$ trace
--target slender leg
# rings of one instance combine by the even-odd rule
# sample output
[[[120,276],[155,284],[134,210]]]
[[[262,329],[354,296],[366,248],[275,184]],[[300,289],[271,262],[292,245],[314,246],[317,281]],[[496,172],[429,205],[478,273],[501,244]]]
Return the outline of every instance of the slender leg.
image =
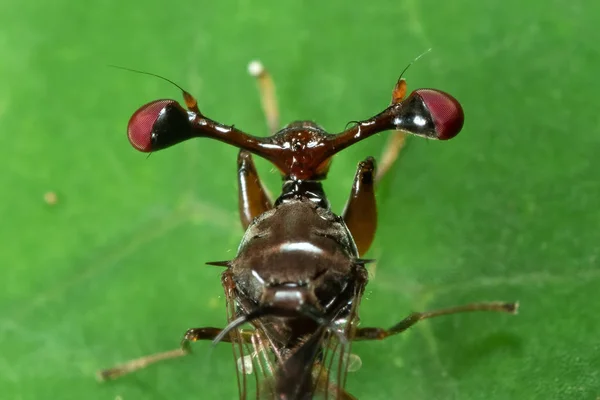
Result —
[[[377,225],[377,213],[373,177],[375,170],[375,161],[372,157],[368,157],[365,161],[360,162],[358,166],[350,196],[342,215],[344,220],[354,239],[361,257],[368,250],[374,238]]]
[[[272,202],[268,193],[261,182],[254,164],[250,153],[245,150],[240,150],[238,157],[238,180],[239,210],[240,218],[244,231],[249,225],[253,219],[268,210],[272,208]]]
[[[278,107],[275,91],[275,86],[272,78],[269,73],[259,61],[254,61],[249,64],[248,69],[249,73],[257,79],[260,97],[262,106],[270,133],[273,134],[277,132],[280,128]]]
[[[97,372],[97,379],[100,381],[112,380],[144,368],[155,363],[162,361],[181,357],[190,353],[187,350],[182,348],[149,355],[128,361],[124,363],[108,369],[101,370]]]
[[[389,132],[390,137],[387,142],[379,162],[377,173],[375,179],[375,183],[378,184],[392,167],[397,159],[401,150],[405,147],[407,134],[401,131]]]
[[[329,376],[330,372],[323,368],[321,364],[315,361],[313,369],[319,368],[320,370],[316,380],[317,391],[316,394],[323,395],[327,398],[331,398],[328,396],[330,395],[337,400],[357,400],[354,396],[347,392],[343,387],[339,386],[339,382],[336,384],[330,381]]]
[[[377,185],[394,164],[398,157],[400,152],[404,146],[407,135],[404,132],[398,131],[388,133],[390,136],[387,142],[379,162],[379,165],[375,180]],[[400,78],[393,89],[391,104],[397,104],[403,100],[407,91],[407,85],[404,79]]]
[[[189,329],[184,336],[181,344],[181,348],[149,355],[134,359],[112,368],[98,371],[97,375],[98,381],[112,380],[144,368],[150,365],[166,360],[178,358],[190,354],[191,350],[189,346],[189,342],[194,342],[200,340],[213,340],[222,330],[218,328],[207,327],[203,328],[197,328]],[[252,332],[245,332],[242,336],[246,341],[246,336],[250,337]],[[231,340],[229,335],[221,340],[227,342]]]
[[[374,188],[391,168],[397,159],[406,142],[406,134],[401,131],[390,132],[389,138],[382,154],[381,160],[375,174],[374,159],[370,158],[359,164],[350,198],[343,213],[343,217],[357,245],[360,256],[367,252],[373,240],[377,224],[377,215]],[[399,79],[392,93],[392,104],[396,104],[402,101],[406,93],[406,83],[404,79]]]
[[[353,340],[357,341],[366,340],[381,340],[393,335],[403,332],[418,322],[422,320],[434,317],[465,312],[482,311],[504,312],[512,314],[516,314],[518,310],[518,303],[493,302],[487,303],[476,303],[427,312],[414,312],[400,322],[388,329],[366,327],[368,328],[360,328],[356,330]]]
[[[202,328],[192,328],[188,330],[185,334],[181,344],[182,348],[189,351],[189,342],[195,342],[201,340],[214,340],[223,330],[219,328],[207,327]],[[255,331],[249,330],[239,332],[244,343],[251,343],[251,338]],[[219,342],[232,342],[233,339],[235,339],[235,332],[232,331],[225,335]]]

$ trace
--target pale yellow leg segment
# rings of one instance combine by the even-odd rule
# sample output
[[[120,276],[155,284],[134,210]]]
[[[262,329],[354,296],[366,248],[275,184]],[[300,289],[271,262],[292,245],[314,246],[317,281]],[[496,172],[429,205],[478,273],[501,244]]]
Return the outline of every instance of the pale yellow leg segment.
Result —
[[[268,127],[271,134],[276,133],[280,128],[278,105],[275,93],[275,86],[272,77],[262,64],[260,61],[254,61],[249,64],[248,69],[249,73],[257,79],[260,97],[262,106]]]
[[[98,370],[97,377],[98,381],[103,381],[115,379],[131,373],[144,368],[150,365],[166,360],[178,358],[190,353],[184,349],[179,348],[177,349],[163,352],[149,355],[134,359],[115,367],[99,371]]]

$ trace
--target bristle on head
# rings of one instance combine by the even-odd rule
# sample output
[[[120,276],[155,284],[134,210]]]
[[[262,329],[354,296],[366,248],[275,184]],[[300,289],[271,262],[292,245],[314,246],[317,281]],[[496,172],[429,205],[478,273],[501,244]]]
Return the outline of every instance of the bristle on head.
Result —
[[[232,260],[227,260],[225,261],[218,261],[206,262],[205,264],[207,265],[225,267],[229,267],[231,264]]]

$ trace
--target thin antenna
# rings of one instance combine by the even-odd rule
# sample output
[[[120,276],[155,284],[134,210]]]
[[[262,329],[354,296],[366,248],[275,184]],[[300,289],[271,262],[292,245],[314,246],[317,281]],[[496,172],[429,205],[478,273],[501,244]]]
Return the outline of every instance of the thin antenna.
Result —
[[[414,59],[407,65],[401,73],[399,79],[401,78],[408,69],[411,66],[417,61],[432,50],[432,48],[429,48]]]
[[[251,318],[249,313],[248,315],[243,315],[239,317],[226,326],[217,336],[213,339],[212,346],[216,346],[221,340],[233,330],[247,322],[250,322]]]
[[[156,77],[163,80],[168,82],[175,86],[182,91],[182,92],[187,93],[187,91],[181,87],[181,86],[169,79],[160,75],[149,72],[133,69],[131,68],[114,65],[109,64],[108,66],[114,68],[132,72],[151,76]]]
[[[263,309],[258,309],[247,314],[243,315],[232,321],[213,339],[212,346],[216,346],[222,339],[232,331],[237,328],[246,323],[252,322],[254,320],[261,317],[268,313]]]
[[[201,115],[200,111],[198,107],[196,99],[187,91],[179,85],[173,81],[167,78],[160,75],[148,72],[120,66],[114,65],[109,64],[108,66],[114,68],[136,73],[142,74],[155,77],[170,83],[182,91],[183,96],[185,103],[189,110]]]
[[[392,94],[392,104],[396,104],[403,100],[406,93],[406,84],[403,76],[410,67],[417,61],[432,50],[432,48],[430,48],[425,51],[412,60],[402,71],[399,77],[396,85]],[[343,130],[347,130],[349,126],[353,123],[359,125],[361,121],[349,121]],[[396,155],[391,156],[395,159]],[[392,138],[389,140],[397,140]],[[385,146],[389,148],[389,145]],[[394,152],[392,150],[392,155]]]

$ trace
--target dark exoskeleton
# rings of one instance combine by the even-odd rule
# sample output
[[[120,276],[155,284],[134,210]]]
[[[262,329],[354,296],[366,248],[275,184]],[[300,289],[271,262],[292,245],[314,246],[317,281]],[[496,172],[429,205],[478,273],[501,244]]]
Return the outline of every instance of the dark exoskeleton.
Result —
[[[376,133],[388,130],[395,131],[379,171],[386,171],[395,159],[407,133],[434,139],[451,139],[462,129],[464,111],[452,96],[434,89],[418,89],[405,98],[406,86],[404,79],[399,79],[393,91],[392,104],[374,117],[357,123],[339,134],[329,134],[315,123],[308,121],[293,122],[269,137],[256,137],[210,119],[201,113],[194,98],[183,90],[187,110],[174,100],[158,100],[141,107],[131,118],[128,129],[129,140],[136,149],[146,152],[157,151],[193,137],[210,137],[240,148],[238,159],[239,206],[242,225],[246,230],[234,260],[208,263],[225,267],[221,280],[226,294],[229,324],[223,329],[209,327],[190,329],[185,335],[182,350],[151,356],[101,372],[103,378],[113,378],[161,359],[187,354],[190,342],[201,340],[226,341],[232,343],[238,367],[238,383],[242,400],[250,396],[248,378],[253,369],[256,382],[253,397],[284,400],[300,400],[316,398],[354,399],[344,388],[351,341],[381,339],[400,332],[422,319],[463,311],[490,311],[515,312],[518,304],[497,302],[472,304],[430,312],[413,313],[389,329],[358,327],[358,306],[368,279],[366,264],[370,261],[361,258],[368,250],[373,240],[377,224],[375,185],[383,173],[376,174],[374,158],[370,157],[359,163],[347,205],[339,216],[332,212],[320,181],[326,178],[333,154]],[[280,196],[273,202],[259,179],[251,153],[271,161],[282,172],[283,184]],[[263,103],[272,131],[278,124],[270,77],[261,70]],[[252,329],[241,329],[246,322],[252,325]]]

